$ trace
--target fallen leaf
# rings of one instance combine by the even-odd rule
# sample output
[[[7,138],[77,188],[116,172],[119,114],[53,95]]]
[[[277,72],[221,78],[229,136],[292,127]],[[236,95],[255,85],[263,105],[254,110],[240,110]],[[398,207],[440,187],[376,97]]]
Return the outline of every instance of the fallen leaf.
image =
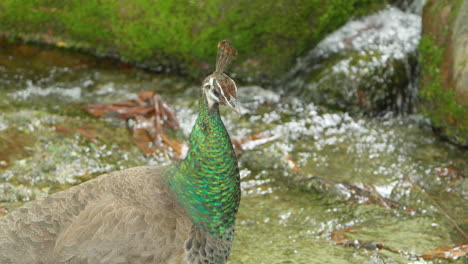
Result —
[[[125,119],[130,118],[134,118],[139,115],[146,116],[150,114],[150,113],[155,110],[151,108],[153,107],[144,106],[126,107],[124,107],[114,106],[110,108],[111,111],[117,113],[120,118]]]
[[[96,117],[99,117],[108,113],[109,111],[108,109],[103,107],[99,107],[95,104],[89,104],[85,110],[86,111],[90,114]]]
[[[84,137],[90,140],[90,141],[95,142],[97,137],[97,133],[94,128],[93,128],[89,126],[85,125],[78,128],[77,127],[77,132]]]
[[[8,212],[7,211],[5,208],[1,207],[0,208],[0,215],[4,215]]]
[[[294,160],[289,156],[287,158],[286,156],[286,161],[289,168],[290,169],[294,171],[296,173],[300,173],[300,170],[298,166],[297,165],[296,161]]]
[[[343,245],[347,246],[354,243],[355,242],[350,242],[348,239],[347,233],[355,230],[359,230],[361,228],[357,227],[347,227],[349,228],[345,228],[333,231],[331,234],[331,238],[332,242],[338,245]]]
[[[256,147],[265,144],[274,140],[278,138],[278,137],[272,134],[272,133],[268,131],[264,131],[262,132],[261,132],[250,135],[245,136],[239,139],[236,139],[232,140],[235,148],[240,153],[246,150],[254,149]]]
[[[177,154],[180,157],[185,154],[183,149],[187,147],[181,142],[175,139],[171,139],[163,132],[162,131],[161,136],[164,143],[165,143],[173,149]]]
[[[68,128],[61,126],[55,126],[55,131],[59,133],[66,134],[70,134],[70,130]]]
[[[347,234],[349,232],[350,232],[361,229],[361,227],[347,227],[349,228],[345,228],[333,231],[331,234],[331,239],[333,243],[344,246],[360,248],[365,248],[370,250],[383,249],[384,247],[382,243],[366,242],[358,240],[349,240]]]
[[[440,178],[448,183],[448,187],[453,187],[463,182],[464,176],[461,172],[456,169],[452,167],[443,167],[439,168],[434,168],[433,173],[437,174]]]
[[[435,173],[439,176],[439,177],[444,178],[448,176],[455,175],[455,176],[459,176],[463,177],[463,176],[459,171],[452,167],[442,167],[440,168],[436,168],[432,171]]]
[[[150,100],[154,99],[152,98],[157,94],[153,91],[143,91],[138,93],[138,98],[143,101]]]
[[[234,149],[236,154],[239,155],[245,150],[248,150],[253,149],[258,146],[269,142],[278,138],[271,133],[272,132],[266,131],[262,131],[264,132],[259,132],[251,135],[247,135],[239,139],[233,138],[231,140]]]
[[[175,139],[170,139],[164,132],[164,128],[170,128],[176,130],[180,127],[175,114],[165,102],[153,91],[143,91],[138,93],[138,99],[127,100],[109,104],[88,104],[85,110],[90,114],[97,117],[112,113],[116,114],[119,118],[126,119],[132,119],[136,121],[133,127],[133,141],[142,152],[149,154],[153,153],[158,150],[172,148],[178,156],[182,155],[184,145]]]
[[[432,259],[436,258],[445,259],[456,259],[462,257],[466,257],[468,253],[468,244],[464,244],[466,245],[459,245],[451,248],[447,247],[439,247],[426,251],[423,256],[420,256],[424,259]]]
[[[131,100],[127,100],[116,102],[117,103],[107,104],[101,104],[105,106],[105,105],[119,107],[127,106],[128,107],[132,107],[141,105],[145,105],[138,100],[134,99],[129,99]]]
[[[160,118],[159,120],[162,125],[173,129],[176,130],[179,128],[179,124],[174,113],[169,107],[166,103],[157,96],[154,96],[154,105],[156,116]]]
[[[235,152],[237,154],[235,155],[239,155],[245,150],[243,150],[241,142],[237,139],[232,138],[231,141],[232,144]]]
[[[151,114],[151,112],[155,110],[150,106],[141,105],[135,100],[128,100],[112,104],[89,104],[85,110],[92,115],[98,117],[110,113],[116,113],[121,119],[133,118],[138,115],[142,115],[146,116]]]
[[[248,142],[258,140],[270,138],[274,136],[270,131],[264,131],[260,132],[247,136],[244,137],[240,140],[241,144],[244,144]]]
[[[142,152],[146,154],[150,154],[154,153],[156,149],[152,140],[147,131],[143,129],[138,128],[133,130],[133,140],[132,140],[135,144]]]

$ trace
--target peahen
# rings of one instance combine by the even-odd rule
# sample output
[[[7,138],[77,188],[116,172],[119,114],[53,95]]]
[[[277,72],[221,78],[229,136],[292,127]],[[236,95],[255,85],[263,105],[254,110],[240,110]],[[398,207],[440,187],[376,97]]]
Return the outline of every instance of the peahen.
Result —
[[[179,163],[160,167],[138,167],[110,173],[45,198],[28,203],[0,219],[0,264],[69,263],[102,263],[117,264],[121,263],[214,264],[227,263],[234,234],[234,224],[240,201],[240,181],[237,161],[229,136],[219,114],[219,104],[225,105],[238,111],[236,99],[237,89],[235,82],[223,72],[237,53],[227,40],[218,43],[218,54],[215,72],[203,81],[199,103],[199,115],[190,136],[190,147],[185,159]]]

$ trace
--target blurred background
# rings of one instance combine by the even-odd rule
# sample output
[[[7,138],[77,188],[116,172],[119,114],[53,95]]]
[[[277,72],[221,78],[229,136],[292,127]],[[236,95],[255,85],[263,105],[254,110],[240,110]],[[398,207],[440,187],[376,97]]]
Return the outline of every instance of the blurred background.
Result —
[[[228,38],[240,53],[227,72],[238,84],[242,116],[222,108],[222,114],[240,161],[243,194],[230,263],[466,263],[468,218],[468,30],[468,0],[367,0],[181,1],[134,0],[130,1],[72,0],[1,0],[0,5],[0,217],[27,202],[70,187],[107,172],[142,165],[160,165],[184,158],[189,134],[196,118],[200,83],[214,68],[218,41]]]

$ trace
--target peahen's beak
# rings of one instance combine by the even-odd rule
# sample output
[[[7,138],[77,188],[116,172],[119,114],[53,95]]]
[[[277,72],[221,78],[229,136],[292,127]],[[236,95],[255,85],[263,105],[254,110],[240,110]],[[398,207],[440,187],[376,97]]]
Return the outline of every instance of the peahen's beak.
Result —
[[[237,113],[239,115],[241,115],[241,111],[239,105],[236,105],[234,109],[233,107],[233,111]]]
[[[231,97],[231,100],[227,102],[226,106],[227,105],[229,107],[235,112],[240,115],[241,115],[241,112],[239,104],[237,100],[237,99]]]

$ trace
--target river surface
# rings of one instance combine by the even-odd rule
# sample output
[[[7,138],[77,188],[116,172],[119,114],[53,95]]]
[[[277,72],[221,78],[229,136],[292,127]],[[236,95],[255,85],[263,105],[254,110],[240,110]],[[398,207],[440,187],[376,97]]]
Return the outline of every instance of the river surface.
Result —
[[[223,118],[232,137],[241,141],[257,133],[268,133],[267,137],[243,142],[244,152],[239,156],[242,181],[242,200],[237,222],[237,232],[229,264],[267,263],[449,263],[443,259],[422,259],[422,255],[437,247],[453,247],[463,242],[463,237],[449,219],[468,230],[467,200],[468,188],[464,175],[468,175],[468,152],[436,138],[423,117],[415,114],[402,117],[390,114],[377,118],[356,117],[343,112],[337,112],[255,86],[247,86],[240,83],[239,97],[243,114],[238,116],[227,109],[222,109]],[[196,117],[199,81],[188,81],[176,76],[151,74],[111,60],[99,60],[82,54],[22,44],[10,44],[3,39],[0,43],[0,214],[7,213],[28,201],[65,189],[107,172],[136,166],[168,163],[167,155],[145,155],[132,143],[127,122],[111,116],[97,118],[87,114],[84,109],[88,103],[108,103],[135,98],[140,91],[155,91],[175,112],[182,128],[170,135],[185,143]],[[393,207],[374,200],[368,193],[395,203]],[[80,129],[97,134],[91,140],[79,133]],[[454,261],[463,264],[463,257]]]

